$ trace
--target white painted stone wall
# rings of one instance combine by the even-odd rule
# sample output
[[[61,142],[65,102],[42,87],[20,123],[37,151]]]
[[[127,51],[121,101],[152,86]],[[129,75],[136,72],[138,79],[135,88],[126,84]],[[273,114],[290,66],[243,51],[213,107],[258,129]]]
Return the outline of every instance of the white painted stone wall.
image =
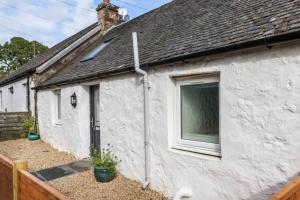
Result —
[[[150,94],[151,100],[151,184],[154,188],[165,192],[171,196],[181,188],[190,188],[194,194],[193,199],[199,200],[204,199],[216,200],[225,199],[266,199],[268,195],[277,190],[282,182],[286,181],[298,174],[300,170],[299,165],[300,135],[298,134],[300,126],[300,81],[300,45],[261,51],[255,50],[250,53],[223,56],[217,59],[208,59],[195,63],[151,70],[150,79],[152,86]],[[220,71],[221,75],[220,89],[221,93],[221,127],[222,159],[215,159],[211,157],[171,150],[169,138],[173,133],[173,109],[172,102],[175,97],[172,93],[173,85],[169,75],[180,75],[197,74]],[[112,143],[123,161],[120,165],[120,171],[131,178],[142,181],[144,168],[143,155],[143,124],[142,89],[136,76],[132,75],[127,77],[107,79],[101,82],[100,96],[101,106],[101,119],[102,143]]]
[[[151,70],[149,78],[152,86],[150,93],[151,115],[151,187],[172,197],[180,188],[189,188],[193,193],[193,199],[198,200],[253,200],[265,199],[300,172],[300,134],[300,44],[295,44],[270,49],[254,49],[250,51],[224,55],[208,58],[189,64],[180,64]],[[210,73],[211,72],[220,72],[220,124],[222,155],[222,159],[173,149],[170,140],[174,132],[173,82],[170,76]],[[143,117],[143,101],[142,86],[140,81],[135,74],[103,79],[100,84],[100,96],[101,142],[103,146],[108,143],[112,144],[122,161],[119,166],[119,170],[128,177],[142,182],[144,177]],[[43,91],[39,93],[39,113],[42,138],[47,142],[60,149],[71,152],[77,155],[87,155],[89,139],[89,132],[88,91],[82,86],[73,86],[62,90],[63,104],[63,122],[61,126],[54,125],[51,121],[51,91]],[[79,93],[78,109],[73,109],[69,104],[69,97],[74,90]]]
[[[79,157],[83,158],[89,156],[90,136],[90,131],[89,120],[90,116],[89,99],[89,88],[86,86],[72,86],[74,87],[61,88],[62,110],[62,119],[59,124],[55,119],[55,109],[54,100],[55,96],[53,92],[49,90],[45,91],[38,91],[38,109],[39,125],[41,137],[45,142],[50,144],[59,150],[70,152]],[[75,92],[77,96],[78,106],[74,109],[70,103],[70,96]]]
[[[2,106],[0,101],[0,111],[3,112],[7,111],[8,112],[26,112],[27,110],[27,85],[26,87],[27,82],[27,78],[25,78],[11,83],[7,85],[0,87],[0,91],[2,91]],[[34,92],[32,89],[30,92],[31,105],[31,109],[33,112],[34,108]],[[9,90],[10,86],[14,88],[14,92],[12,95]],[[34,86],[30,77],[30,86],[32,87]]]

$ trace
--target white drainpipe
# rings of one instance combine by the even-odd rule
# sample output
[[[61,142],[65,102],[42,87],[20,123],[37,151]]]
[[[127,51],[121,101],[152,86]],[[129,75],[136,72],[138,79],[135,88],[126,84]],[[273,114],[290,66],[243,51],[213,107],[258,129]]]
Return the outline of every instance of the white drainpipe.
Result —
[[[132,33],[133,43],[134,56],[135,66],[135,70],[138,74],[143,75],[144,96],[144,138],[145,158],[145,178],[143,186],[144,189],[146,189],[150,183],[150,148],[149,139],[150,135],[149,118],[149,85],[148,76],[147,72],[143,70],[141,68],[140,69],[138,44],[137,33],[135,32]]]

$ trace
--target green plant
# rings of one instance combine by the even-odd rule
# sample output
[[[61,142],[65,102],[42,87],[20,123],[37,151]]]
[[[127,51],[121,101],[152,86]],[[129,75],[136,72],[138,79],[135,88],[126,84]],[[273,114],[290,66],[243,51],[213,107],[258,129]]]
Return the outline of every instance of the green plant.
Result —
[[[23,129],[26,134],[27,136],[28,134],[29,133],[35,133],[36,131],[36,125],[35,118],[29,115],[23,120],[23,121],[22,125]]]
[[[92,162],[95,167],[99,167],[111,169],[115,175],[116,171],[116,165],[120,162],[122,161],[118,159],[118,158],[112,151],[113,147],[109,144],[108,143],[107,148],[102,148],[102,150],[93,149],[92,147],[91,152],[91,154]]]

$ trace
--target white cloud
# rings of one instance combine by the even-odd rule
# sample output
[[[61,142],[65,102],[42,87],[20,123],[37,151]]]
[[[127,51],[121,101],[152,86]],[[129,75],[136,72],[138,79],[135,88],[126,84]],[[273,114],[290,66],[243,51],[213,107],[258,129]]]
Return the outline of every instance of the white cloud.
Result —
[[[14,36],[22,36],[28,39],[33,40],[33,39],[43,43],[49,46],[52,46],[67,37],[77,32],[83,28],[97,21],[96,13],[89,9],[95,6],[93,0],[75,0],[71,2],[66,0],[42,0],[38,1],[32,0],[0,0],[0,43],[7,41]]]
[[[73,27],[78,27],[82,28],[87,26],[91,24],[97,20],[96,12],[94,9],[90,9],[94,6],[94,1],[92,0],[75,0],[75,3],[76,7],[71,10],[69,10],[73,13],[64,21],[62,30],[64,34],[69,35],[76,33],[78,30],[74,29]]]
[[[36,40],[48,46],[52,46],[97,21],[97,17],[95,9],[98,3],[99,3],[103,0],[0,0],[0,43],[7,41],[12,37],[17,36],[21,36],[31,40]],[[145,12],[145,7],[156,7],[171,0],[143,1],[145,0],[111,0],[111,2],[124,8],[128,8],[129,14],[134,17]]]

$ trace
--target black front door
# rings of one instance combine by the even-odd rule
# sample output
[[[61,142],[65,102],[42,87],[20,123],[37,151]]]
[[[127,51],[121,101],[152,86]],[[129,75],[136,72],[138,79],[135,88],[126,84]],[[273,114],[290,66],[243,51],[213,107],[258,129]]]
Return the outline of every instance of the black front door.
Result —
[[[98,85],[96,86],[91,86],[90,89],[90,101],[91,109],[90,107],[91,113],[90,120],[91,134],[90,139],[91,137],[91,148],[95,149],[100,150],[100,120],[99,97],[99,87]]]

